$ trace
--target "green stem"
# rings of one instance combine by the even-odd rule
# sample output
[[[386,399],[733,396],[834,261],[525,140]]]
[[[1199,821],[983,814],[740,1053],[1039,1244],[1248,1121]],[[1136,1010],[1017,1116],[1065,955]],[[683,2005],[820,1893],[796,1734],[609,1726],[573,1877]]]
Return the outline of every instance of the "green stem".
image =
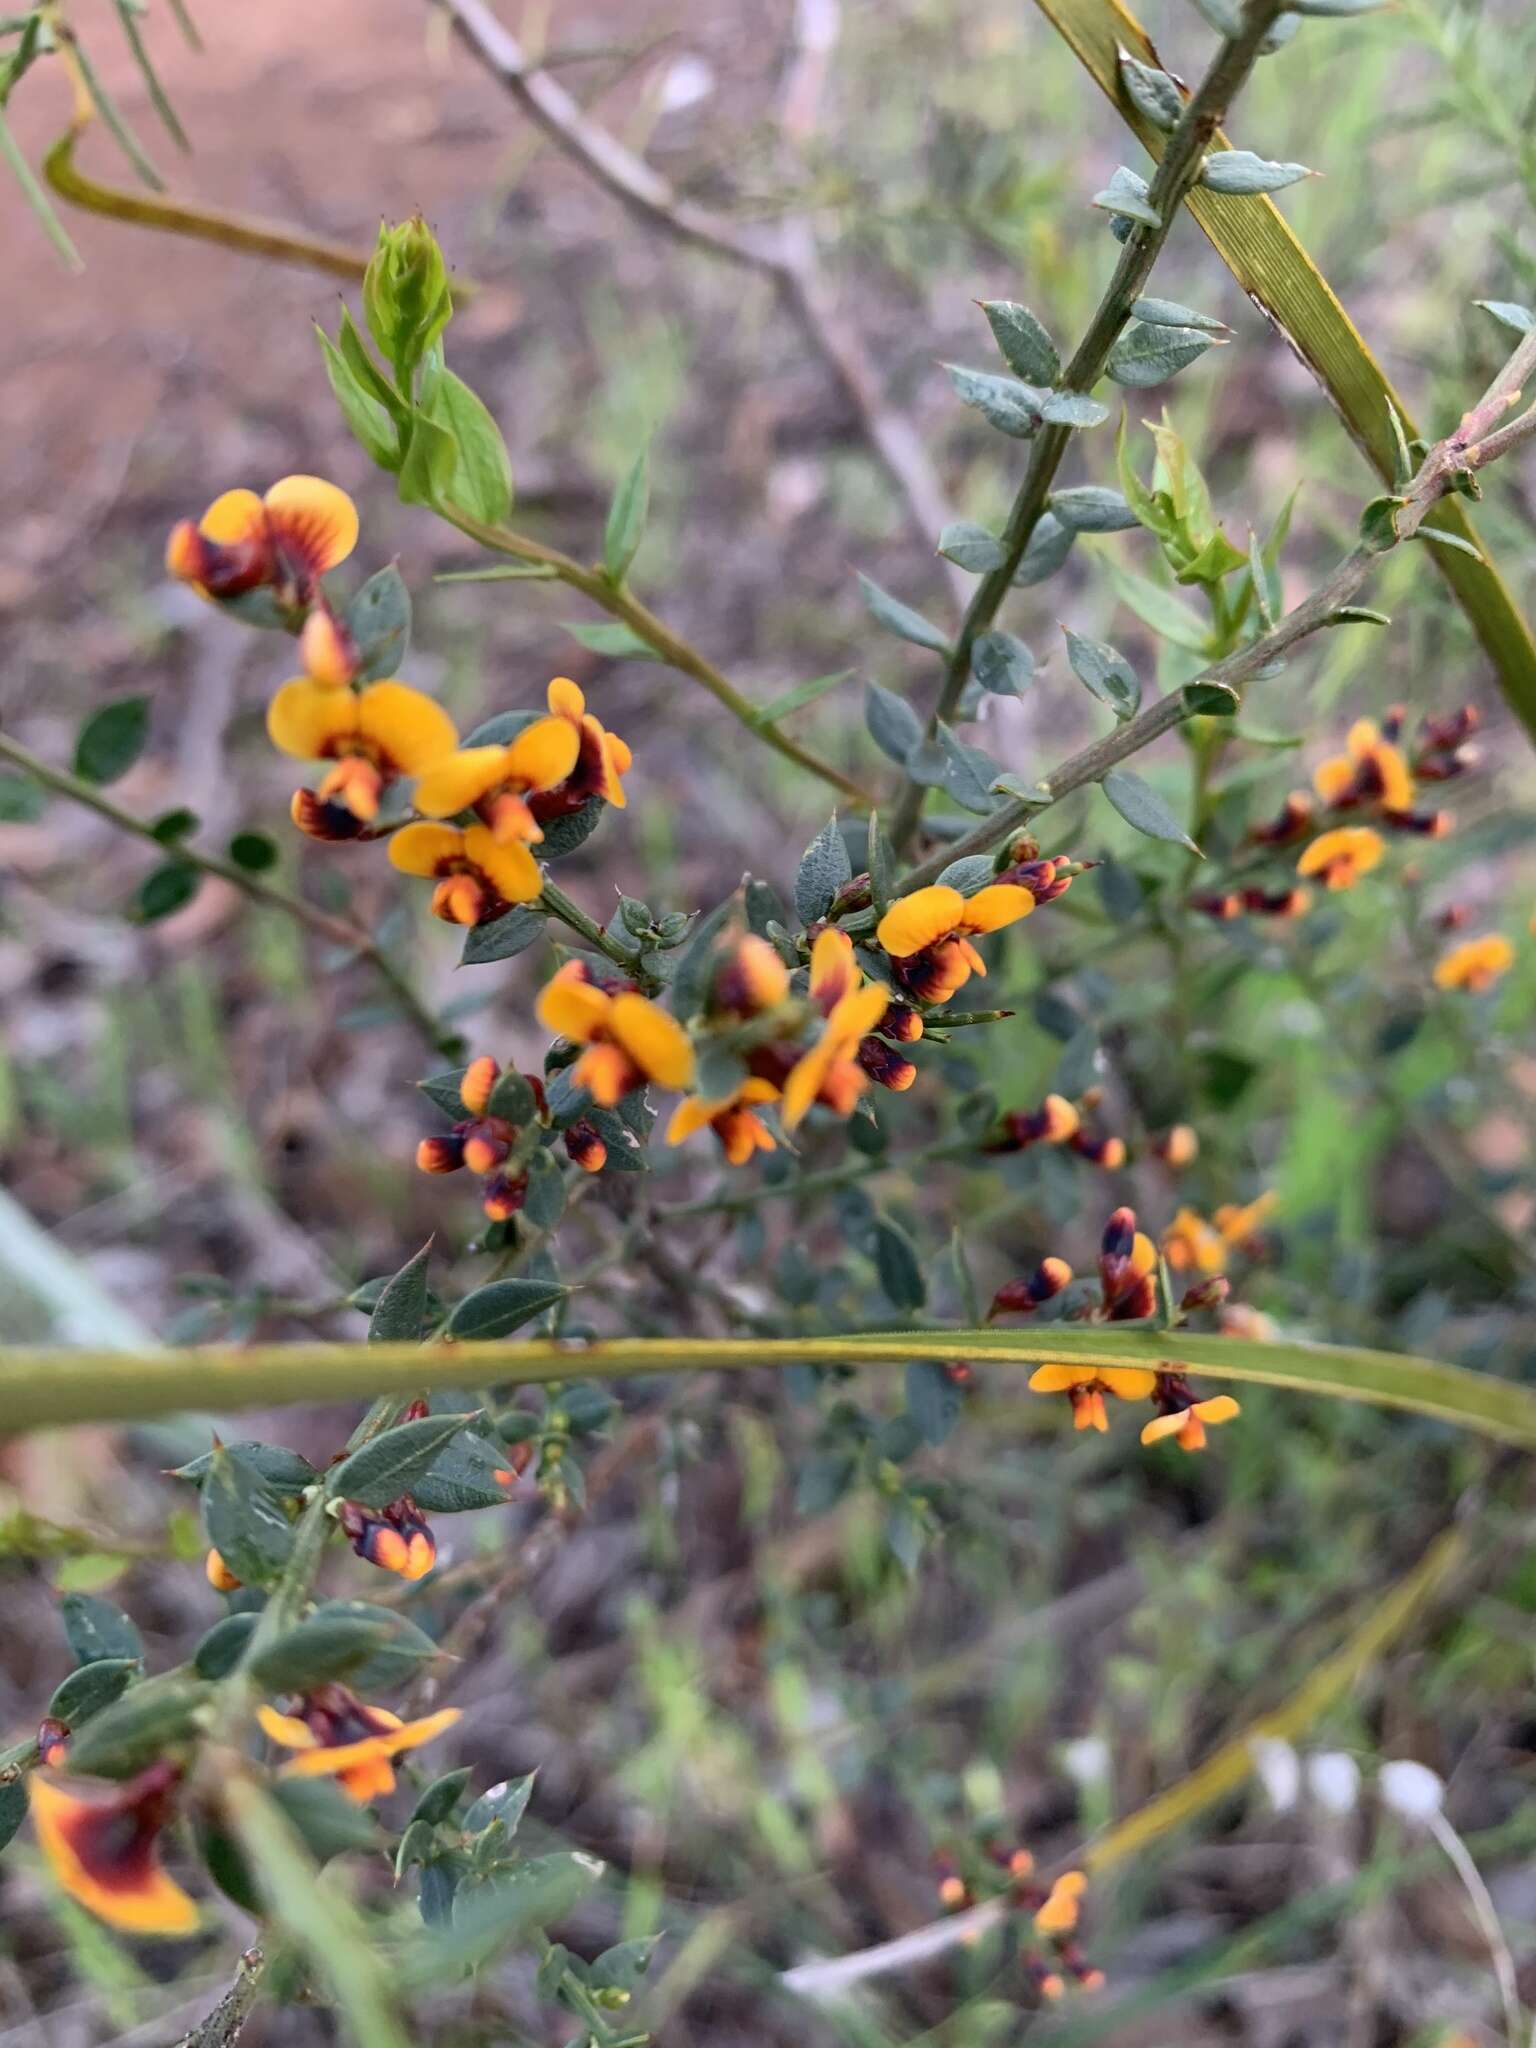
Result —
[[[409,1022],[430,1047],[451,1054],[458,1041],[438,1023],[395,962],[366,931],[228,860],[205,852],[180,840],[168,845],[157,837],[153,825],[122,807],[91,784],[68,771],[54,767],[8,736],[0,733],[0,759],[9,761],[44,787],[105,819],[119,830],[156,847],[165,858],[176,860],[234,886],[250,900],[283,913],[320,937],[361,957],[383,982]]]
[[[849,1333],[835,1337],[622,1339],[590,1344],[556,1340],[504,1343],[251,1346],[190,1348],[137,1355],[101,1351],[12,1348],[0,1361],[0,1413],[10,1434],[87,1422],[132,1420],[194,1408],[223,1412],[478,1384],[514,1387],[578,1377],[612,1379],[662,1372],[780,1369],[796,1362],[888,1367],[914,1360],[1162,1368],[1349,1399],[1425,1414],[1522,1447],[1536,1447],[1536,1390],[1423,1358],[1290,1340],[1262,1342],[1125,1325],[1058,1325],[1013,1332],[991,1328]]]
[[[449,523],[487,549],[544,568],[625,624],[663,661],[698,682],[761,742],[828,784],[861,809],[872,809],[875,799],[854,780],[778,730],[760,722],[758,710],[717,667],[648,608],[625,585],[613,583],[601,569],[586,567],[574,558],[505,527],[482,521],[447,500],[436,508]]]
[[[1250,0],[1239,33],[1221,45],[1172,134],[1150,186],[1147,202],[1159,217],[1159,226],[1135,224],[1124,245],[1109,285],[1058,386],[1064,392],[1086,395],[1097,383],[1168,238],[1185,197],[1198,181],[1202,164],[1231,101],[1248,77],[1284,0]],[[1002,535],[1003,561],[978,582],[951,649],[939,697],[928,725],[928,736],[954,715],[969,677],[974,643],[993,624],[1041,517],[1048,508],[1052,486],[1073,430],[1048,423],[1040,428]],[[891,823],[892,844],[904,852],[917,826],[927,790],[909,777],[903,786]]]
[[[654,993],[661,984],[639,968],[636,957],[611,938],[606,931],[555,884],[546,877],[539,904],[574,931],[596,950],[612,961],[649,993]]]

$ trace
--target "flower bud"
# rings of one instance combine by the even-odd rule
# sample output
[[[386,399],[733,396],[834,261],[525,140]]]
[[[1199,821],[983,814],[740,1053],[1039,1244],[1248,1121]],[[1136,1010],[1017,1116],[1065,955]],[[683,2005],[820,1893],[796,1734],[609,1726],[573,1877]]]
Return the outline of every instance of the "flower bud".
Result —
[[[394,227],[381,226],[377,245],[366,271],[363,286],[363,304],[368,326],[380,350],[404,377],[409,378],[441,334],[452,315],[452,300],[442,251],[420,214]]]
[[[300,635],[300,655],[306,673],[312,681],[329,690],[348,687],[359,675],[362,663],[360,651],[351,631],[321,602],[311,610]]]

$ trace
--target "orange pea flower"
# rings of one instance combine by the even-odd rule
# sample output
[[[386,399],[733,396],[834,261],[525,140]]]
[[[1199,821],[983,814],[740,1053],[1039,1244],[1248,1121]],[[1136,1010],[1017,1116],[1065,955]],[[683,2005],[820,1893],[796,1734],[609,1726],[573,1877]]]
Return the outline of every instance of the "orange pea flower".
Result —
[[[1375,868],[1383,856],[1384,844],[1379,834],[1368,826],[1338,827],[1323,833],[1304,850],[1297,863],[1297,872],[1304,877],[1318,877],[1329,890],[1351,889],[1361,877]]]
[[[541,717],[524,727],[509,743],[469,747],[435,763],[420,778],[415,796],[416,808],[428,818],[447,819],[472,809],[499,844],[539,842],[544,834],[529,804],[530,795],[562,783],[577,763],[580,742],[577,731],[563,718]]]
[[[501,843],[487,826],[478,823],[463,829],[447,824],[419,823],[407,825],[390,837],[389,854],[392,864],[403,873],[436,880],[431,906],[434,915],[450,923],[472,926],[491,921],[511,906],[535,901],[543,887],[542,872],[527,846],[520,841]]]
[[[570,1072],[573,1083],[589,1092],[597,1103],[608,1108],[648,1080],[674,1091],[685,1089],[694,1075],[694,1050],[683,1028],[667,1011],[630,989],[612,992],[595,984],[582,962],[572,960],[562,967],[540,993],[535,1011],[543,1027],[585,1049]]]
[[[172,531],[167,544],[167,571],[212,599],[229,600],[261,588],[271,589],[281,608],[292,613],[307,610],[313,602],[321,577],[350,556],[358,536],[358,515],[351,499],[334,484],[313,476],[293,474],[278,481],[262,497],[244,488],[224,492],[197,522],[182,520]]]
[[[587,710],[583,692],[571,678],[557,677],[547,687],[547,705],[551,714],[571,724],[578,738],[578,752],[574,766],[557,786],[539,791],[532,800],[533,815],[542,822],[576,811],[596,796],[615,808],[624,808],[627,801],[621,778],[632,767],[632,749],[617,735],[605,729],[597,716]]]
[[[376,819],[384,791],[399,778],[421,774],[452,753],[458,738],[452,719],[433,699],[397,680],[380,680],[357,692],[327,687],[308,676],[287,681],[273,697],[267,713],[267,734],[276,748],[294,758],[332,762],[315,790],[301,789],[292,799],[291,814],[296,825],[310,836],[333,841],[354,838]]]
[[[1456,990],[1479,994],[1492,986],[1513,965],[1514,950],[1509,941],[1498,933],[1465,941],[1451,949],[1437,962],[1433,972],[1434,985],[1443,990]]]
[[[986,965],[971,939],[1006,926],[1033,912],[1037,901],[1029,888],[1009,883],[994,883],[968,899],[944,884],[919,889],[895,902],[880,921],[875,939],[893,962],[897,978],[920,1002],[946,1002],[973,974],[986,975]]]
[[[39,1769],[27,1777],[31,1813],[43,1856],[64,1892],[108,1924],[129,1933],[182,1937],[195,1931],[199,1913],[193,1900],[172,1880],[160,1862],[159,1839],[172,1814],[179,1770],[163,1760],[123,1783],[74,1782]]]
[[[1343,753],[1321,761],[1314,774],[1314,787],[1324,803],[1335,809],[1375,803],[1387,812],[1409,812],[1415,796],[1415,780],[1401,748],[1384,735],[1372,719],[1360,719],[1349,729]]]
[[[1145,1399],[1151,1395],[1156,1384],[1156,1373],[1150,1369],[1049,1363],[1039,1366],[1028,1380],[1029,1390],[1044,1393],[1067,1392],[1071,1404],[1075,1430],[1108,1431],[1105,1395],[1125,1400]]]
[[[1206,1429],[1235,1419],[1241,1413],[1239,1404],[1233,1397],[1224,1395],[1193,1402],[1158,1416],[1144,1426],[1140,1439],[1143,1445],[1149,1445],[1172,1436],[1185,1452],[1194,1452],[1206,1447]]]
[[[847,934],[830,927],[818,935],[811,953],[809,995],[825,1020],[817,1040],[793,1063],[783,1081],[783,1121],[787,1129],[795,1129],[817,1102],[841,1116],[849,1115],[866,1085],[866,1075],[857,1058],[861,1043],[882,1021],[890,1001],[890,993],[880,982],[866,982],[855,960],[852,943]]]
[[[770,1080],[747,1076],[730,1096],[715,1101],[697,1095],[687,1097],[676,1107],[666,1133],[668,1145],[678,1145],[703,1128],[712,1128],[730,1165],[744,1165],[759,1151],[770,1152],[776,1149],[775,1136],[757,1113],[757,1108],[777,1099],[779,1091]]]
[[[367,1705],[343,1686],[334,1683],[321,1686],[303,1697],[295,1714],[288,1716],[263,1703],[257,1709],[257,1721],[273,1743],[296,1752],[282,1767],[283,1776],[334,1776],[350,1798],[362,1805],[392,1793],[396,1782],[392,1759],[434,1739],[460,1719],[459,1709],[448,1708],[408,1723],[384,1709]]]

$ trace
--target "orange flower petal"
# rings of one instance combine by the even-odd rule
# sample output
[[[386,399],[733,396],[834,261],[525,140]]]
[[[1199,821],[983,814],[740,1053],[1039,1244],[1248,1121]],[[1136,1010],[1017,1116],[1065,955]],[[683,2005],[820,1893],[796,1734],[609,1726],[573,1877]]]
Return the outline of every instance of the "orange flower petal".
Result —
[[[1099,1367],[1095,1375],[1101,1384],[1118,1398],[1126,1400],[1144,1399],[1150,1396],[1156,1384],[1156,1374],[1150,1369],[1128,1367]]]
[[[474,866],[492,885],[503,901],[509,904],[527,903],[537,898],[543,887],[542,872],[527,846],[517,841],[502,843],[483,825],[471,825],[464,833],[465,854]]]
[[[536,1004],[536,1018],[545,1029],[576,1044],[587,1044],[607,1018],[612,998],[588,981],[579,963],[569,962],[557,972],[541,991]]]
[[[876,937],[881,949],[894,958],[906,958],[921,951],[956,928],[965,914],[967,904],[958,891],[943,885],[931,885],[901,898],[889,908],[877,927]]]
[[[689,1037],[674,1017],[640,995],[626,992],[613,999],[606,1028],[619,1046],[649,1078],[667,1089],[686,1088],[694,1072],[694,1053]]]
[[[64,1892],[108,1924],[128,1933],[181,1937],[195,1932],[199,1917],[196,1903],[173,1881],[160,1864],[157,1834],[153,1829],[134,1829],[114,1789],[92,1796],[73,1793],[40,1771],[33,1771],[27,1781],[31,1813],[44,1859]]]
[[[266,517],[262,499],[252,489],[236,488],[223,493],[209,507],[198,524],[198,530],[207,538],[227,546],[249,538],[263,530]]]
[[[456,727],[446,711],[433,699],[398,680],[388,679],[369,684],[355,701],[358,729],[379,751],[386,763],[401,775],[417,775],[452,754],[458,739]]]
[[[297,1717],[284,1715],[266,1703],[259,1703],[256,1709],[257,1722],[269,1739],[284,1747],[299,1750],[307,1750],[319,1748],[318,1740],[305,1722]]]
[[[547,705],[550,713],[579,724],[585,714],[585,697],[579,685],[569,677],[557,677],[551,680],[547,688]]]
[[[567,719],[552,716],[534,721],[515,736],[506,749],[507,779],[523,789],[537,791],[550,788],[565,780],[575,767],[580,751],[580,732]]]
[[[858,986],[860,973],[855,961],[853,943],[847,932],[830,926],[817,936],[811,951],[809,977],[809,994],[823,1011],[830,1011],[839,1000]]]
[[[321,576],[344,561],[355,548],[360,524],[355,506],[343,490],[323,479],[306,475],[294,475],[278,480],[264,496],[265,511],[274,537],[285,554],[296,560],[313,576]]]
[[[1036,906],[1034,895],[1030,890],[1014,884],[1000,883],[986,886],[964,902],[963,915],[957,922],[960,930],[978,934],[995,931],[1030,914]]]
[[[306,677],[291,679],[278,690],[269,704],[266,722],[268,736],[274,746],[287,755],[302,760],[319,760],[341,750],[342,743],[360,730],[359,700],[348,691],[327,688]]]
[[[1090,1384],[1096,1375],[1093,1367],[1048,1362],[1036,1368],[1027,1383],[1029,1390],[1044,1393],[1068,1391],[1072,1387]]]
[[[408,825],[390,836],[388,849],[390,861],[401,872],[422,877],[435,877],[454,861],[465,858],[465,835],[456,828],[438,824],[417,823]]]
[[[417,809],[430,818],[449,818],[467,810],[506,779],[507,747],[499,744],[462,749],[434,762],[421,777],[414,795]]]

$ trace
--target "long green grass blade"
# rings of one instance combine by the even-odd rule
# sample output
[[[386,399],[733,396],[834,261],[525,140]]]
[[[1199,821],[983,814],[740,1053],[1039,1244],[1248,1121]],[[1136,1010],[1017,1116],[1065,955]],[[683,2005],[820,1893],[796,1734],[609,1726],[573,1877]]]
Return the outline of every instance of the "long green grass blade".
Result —
[[[924,1359],[1023,1365],[1057,1361],[1103,1366],[1175,1367],[1204,1378],[1265,1385],[1415,1412],[1510,1444],[1536,1448],[1536,1391],[1480,1373],[1405,1355],[1289,1341],[1262,1343],[1217,1336],[1101,1325],[1010,1331],[973,1329],[862,1333],[802,1339],[646,1338],[579,1345],[557,1341],[452,1344],[439,1346],[294,1344],[273,1346],[187,1348],[140,1355],[17,1348],[0,1358],[0,1426],[7,1434],[91,1421],[130,1420],[192,1408],[221,1412],[468,1384],[535,1384],[572,1377],[617,1378],[678,1371],[780,1369],[797,1362],[877,1367]]]
[[[190,148],[188,139],[150,59],[138,26],[132,0],[116,0],[116,9],[126,39],[156,112],[167,132],[178,147],[185,152]]]
[[[44,190],[15,140],[2,112],[0,112],[0,153],[14,174],[27,201],[56,250],[68,268],[78,272],[84,269],[83,260]]]
[[[164,190],[163,180],[141,146],[113,97],[104,85],[77,37],[73,42],[73,56],[81,78],[98,114],[144,183],[156,193]]]
[[[1233,197],[1198,188],[1190,195],[1189,209],[1233,275],[1317,377],[1368,460],[1390,488],[1398,449],[1390,406],[1411,438],[1416,433],[1410,415],[1344,308],[1270,197]],[[1457,497],[1439,506],[1432,524],[1477,549],[1478,560],[1456,548],[1433,550],[1433,561],[1447,579],[1496,671],[1506,702],[1536,739],[1536,639]],[[1165,138],[1133,107],[1120,83],[1119,49],[1155,66],[1161,63],[1147,33],[1120,0],[1035,0],[1153,157],[1159,157]]]

